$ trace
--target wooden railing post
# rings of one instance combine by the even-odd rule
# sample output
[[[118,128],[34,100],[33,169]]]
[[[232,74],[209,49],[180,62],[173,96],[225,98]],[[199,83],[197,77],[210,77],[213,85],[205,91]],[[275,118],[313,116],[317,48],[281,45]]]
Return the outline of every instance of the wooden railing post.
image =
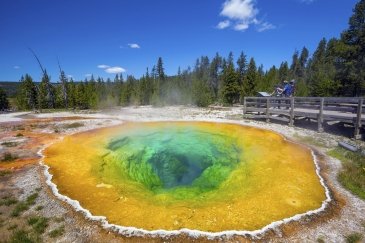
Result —
[[[357,110],[357,114],[355,124],[354,138],[357,139],[361,139],[360,128],[361,130],[362,123],[361,118],[362,114],[363,98],[359,98]]]
[[[323,114],[324,102],[324,98],[320,98],[320,108],[319,113],[317,118],[318,126],[318,131],[319,133],[323,132]]]
[[[289,112],[290,117],[289,122],[289,126],[293,126],[294,124],[294,97],[291,97],[290,100],[290,114]]]
[[[269,107],[269,99],[267,96],[266,101],[266,122],[270,122],[270,118]]]
[[[245,116],[247,109],[247,102],[246,104],[247,100],[246,102],[246,97],[244,97],[243,102],[243,116]]]

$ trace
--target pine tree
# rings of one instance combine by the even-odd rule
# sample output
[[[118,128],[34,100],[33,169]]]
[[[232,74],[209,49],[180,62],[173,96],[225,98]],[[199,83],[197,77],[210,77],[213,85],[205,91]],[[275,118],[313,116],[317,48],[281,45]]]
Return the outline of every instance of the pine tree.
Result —
[[[341,48],[341,59],[340,65],[341,79],[343,82],[343,94],[353,96],[360,96],[365,95],[365,26],[365,0],[360,0],[356,5],[353,11],[353,14],[350,18],[349,23],[349,28],[343,32],[341,36],[341,40],[344,44]]]
[[[279,68],[279,77],[280,81],[288,80],[289,78],[289,70],[288,63],[285,61],[286,62],[282,62]]]
[[[258,76],[256,64],[253,58],[251,58],[249,63],[247,73],[247,77],[246,81],[244,85],[244,92],[245,96],[251,96],[256,95],[256,89],[258,81]]]
[[[50,82],[50,78],[45,69],[44,71],[41,82],[39,86],[38,101],[38,105],[39,105],[41,109],[48,108],[48,109],[55,108],[55,92],[54,88]]]
[[[293,79],[297,79],[300,75],[301,69],[299,55],[298,51],[295,51],[292,58],[292,63],[290,68],[291,78]]]
[[[74,108],[72,109],[76,109],[77,105],[76,96],[76,87],[74,82],[72,78],[71,78],[68,85],[68,95],[69,107]]]
[[[0,87],[0,111],[4,111],[8,109],[9,109],[9,103],[8,101],[6,92]]]
[[[313,96],[322,96],[320,97],[329,96],[333,96],[337,95],[338,90],[339,86],[335,79],[335,74],[336,76],[333,60],[333,58],[329,58],[329,51],[326,39],[322,39],[313,55],[309,68],[308,73],[309,82],[310,90],[310,94]]]
[[[65,108],[67,109],[69,105],[68,99],[68,80],[66,76],[64,71],[63,71],[60,66],[60,77],[59,77],[61,85],[62,103],[63,108]]]
[[[233,59],[233,55],[230,54],[230,56],[227,68],[224,70],[223,77],[222,97],[224,105],[225,104],[231,105],[234,103],[239,101],[240,89],[238,78],[238,76],[234,68],[233,60],[231,60],[231,56]]]
[[[222,65],[222,58],[217,52],[215,56],[212,60],[211,65],[210,63],[209,76],[208,85],[209,87],[212,91],[212,95],[215,100],[218,98],[219,81],[219,77]]]
[[[242,52],[241,52],[240,56],[237,61],[238,68],[237,66],[237,72],[239,76],[239,85],[242,86],[244,81],[245,75],[247,71],[247,59],[246,55]]]
[[[303,48],[300,55],[299,60],[299,71],[298,69],[297,74],[298,78],[305,78],[306,76],[306,70],[309,54],[308,48],[304,47]]]
[[[21,77],[19,88],[17,94],[16,101],[17,99],[17,108],[21,110],[31,110],[29,109],[35,110],[37,106],[37,88],[33,81],[33,80],[30,75],[26,74],[25,77]]]

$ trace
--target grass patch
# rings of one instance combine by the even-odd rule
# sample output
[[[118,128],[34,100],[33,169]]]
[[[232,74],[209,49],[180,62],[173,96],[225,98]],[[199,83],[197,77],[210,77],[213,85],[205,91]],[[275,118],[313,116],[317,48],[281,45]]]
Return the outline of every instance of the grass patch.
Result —
[[[17,156],[10,154],[12,153],[6,152],[4,155],[3,159],[0,161],[5,162],[9,162],[13,161],[17,159]]]
[[[56,223],[60,223],[64,221],[64,218],[62,217],[58,217],[54,218],[54,220]]]
[[[72,129],[82,127],[84,126],[84,124],[79,122],[76,122],[72,123],[63,125],[63,128],[66,129]]]
[[[17,132],[16,137],[22,137],[25,136],[21,133],[18,133]]]
[[[3,146],[10,147],[15,147],[19,144],[16,142],[4,142],[0,144]]]
[[[345,238],[347,243],[357,243],[361,241],[363,237],[360,233],[353,233],[351,234],[346,236]]]
[[[18,230],[14,232],[10,238],[10,243],[33,243],[35,242],[26,231],[22,230]]]
[[[0,170],[0,177],[2,177],[11,173],[11,171],[7,170]]]
[[[0,202],[0,206],[5,205],[5,206],[9,206],[17,203],[18,201],[14,198],[7,197],[3,198]]]
[[[296,133],[293,136],[300,142],[313,145],[316,146],[326,148],[327,146],[327,142],[319,138],[317,138],[310,136],[301,136]]]
[[[28,219],[28,224],[32,226],[33,230],[38,234],[43,234],[48,226],[48,219],[44,217],[39,217],[35,216],[37,217],[32,217]]]
[[[361,154],[352,152],[342,148],[338,147],[328,152],[328,155],[338,159],[342,161],[343,166],[343,170],[338,174],[338,179],[344,187],[350,191],[354,194],[365,200],[365,158]]]
[[[17,217],[24,211],[28,210],[29,208],[29,206],[24,202],[19,202],[16,206],[11,213],[12,218],[13,217]]]
[[[25,130],[25,128],[21,125],[17,125],[19,126],[15,126],[11,129],[14,131],[19,130]]]
[[[35,203],[36,198],[37,200],[38,194],[39,193],[35,193],[31,194],[31,195],[27,197],[26,202],[29,206],[32,205],[36,204]]]
[[[325,243],[324,239],[321,237],[320,236],[317,240],[318,243]]]
[[[27,197],[27,198],[25,202],[19,202],[13,210],[11,214],[12,217],[16,217],[20,215],[23,212],[29,209],[30,206],[35,204],[35,201],[38,196],[38,193],[34,193]]]
[[[34,209],[37,211],[43,210],[41,209],[45,208],[41,205],[38,206]]]
[[[65,231],[64,226],[61,226],[49,232],[48,235],[52,238],[56,238],[63,235]]]
[[[18,225],[16,224],[12,224],[14,225],[10,225],[7,229],[9,230],[13,230],[18,228]]]

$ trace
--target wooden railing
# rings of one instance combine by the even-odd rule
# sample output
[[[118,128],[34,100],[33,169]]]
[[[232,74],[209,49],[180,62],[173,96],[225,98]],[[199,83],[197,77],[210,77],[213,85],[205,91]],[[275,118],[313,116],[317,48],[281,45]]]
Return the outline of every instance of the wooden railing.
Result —
[[[288,122],[290,126],[294,126],[295,119],[302,118],[313,119],[317,120],[319,132],[323,132],[323,123],[327,121],[337,121],[354,125],[354,137],[359,140],[361,137],[360,131],[362,126],[365,125],[365,105],[364,98],[351,97],[351,98],[318,97],[293,97],[289,98],[279,97],[245,97],[244,102],[243,115],[247,118],[263,118],[269,123],[270,119]]]

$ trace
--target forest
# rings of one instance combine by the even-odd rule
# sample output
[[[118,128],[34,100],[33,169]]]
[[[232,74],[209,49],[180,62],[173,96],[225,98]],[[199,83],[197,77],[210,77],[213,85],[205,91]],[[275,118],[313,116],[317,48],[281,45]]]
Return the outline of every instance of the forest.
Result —
[[[295,96],[311,96],[315,97],[342,96],[365,96],[365,0],[361,0],[357,3],[349,20],[348,28],[342,32],[339,38],[321,39],[312,56],[306,47],[294,51],[291,62],[283,61],[279,67],[273,66],[265,71],[263,65],[258,65],[253,57],[249,58],[242,51],[236,58],[232,52],[226,57],[222,57],[218,52],[213,57],[202,56],[197,59],[193,67],[178,69],[176,75],[170,76],[165,75],[163,58],[159,57],[156,64],[151,68],[147,68],[145,74],[138,79],[131,75],[124,77],[120,74],[115,76],[114,80],[91,76],[88,80],[76,81],[67,77],[64,70],[60,69],[59,78],[53,84],[45,69],[41,69],[43,74],[40,82],[36,83],[30,75],[26,74],[21,77],[16,96],[16,104],[17,110],[64,109],[95,109],[116,106],[147,105],[161,106],[168,105],[195,105],[204,107],[213,104],[220,104],[229,106],[241,102],[244,96],[256,96],[258,91],[272,92],[275,86],[285,80],[295,80]],[[8,109],[9,104],[4,91],[0,87],[0,110]]]

